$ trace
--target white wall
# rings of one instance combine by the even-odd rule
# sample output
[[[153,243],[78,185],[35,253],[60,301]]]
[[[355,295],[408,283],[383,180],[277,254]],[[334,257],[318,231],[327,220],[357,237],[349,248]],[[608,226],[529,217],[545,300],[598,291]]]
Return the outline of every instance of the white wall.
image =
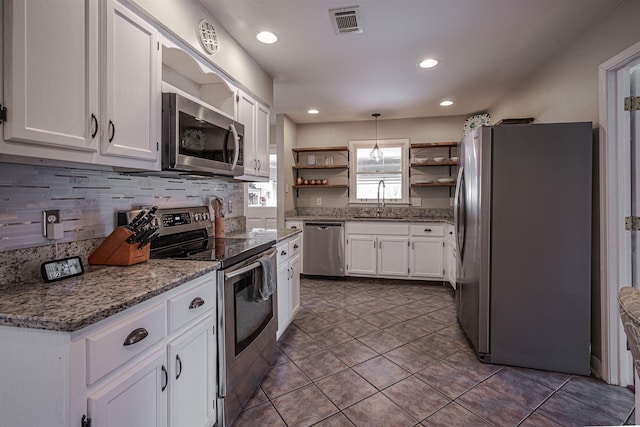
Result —
[[[448,117],[422,118],[385,120],[379,118],[378,127],[378,139],[408,138],[412,143],[427,142],[442,142],[459,141],[463,135],[463,128],[466,117],[460,116],[450,116]],[[375,139],[376,135],[375,123],[373,119],[355,122],[344,122],[301,124],[297,124],[297,136],[294,146],[301,147],[346,146],[352,140]],[[311,189],[301,189],[297,197],[294,189],[292,202],[297,207],[316,207],[316,197],[322,197],[322,207],[332,207],[339,208],[348,206],[347,191],[342,189]],[[441,187],[428,187],[426,188],[412,188],[410,196],[422,198],[422,208],[450,208],[450,193],[449,188]],[[286,165],[286,177],[288,184],[292,183],[294,175],[290,165]],[[284,154],[293,162],[293,157],[289,148]]]
[[[598,69],[599,65],[640,40],[640,0],[625,0],[607,16],[603,16],[600,22],[572,42],[556,56],[548,61],[527,79],[516,86],[501,100],[489,109],[493,123],[505,118],[514,117],[533,117],[539,122],[591,121],[596,128],[598,125]]]
[[[215,20],[197,0],[131,0],[174,35],[192,47],[218,68],[269,106],[273,106],[273,80],[247,52],[229,35],[221,24]],[[202,47],[197,37],[196,29],[199,21],[204,18],[209,20],[216,30],[219,42],[218,52],[214,55],[208,54]]]

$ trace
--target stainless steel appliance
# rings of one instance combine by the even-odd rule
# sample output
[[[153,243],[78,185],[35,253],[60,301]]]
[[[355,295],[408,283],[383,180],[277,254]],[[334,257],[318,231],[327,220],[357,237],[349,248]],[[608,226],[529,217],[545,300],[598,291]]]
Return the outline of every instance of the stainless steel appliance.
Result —
[[[162,171],[171,171],[187,175],[212,175],[238,176],[244,174],[243,159],[243,144],[244,126],[234,120],[190,99],[174,93],[163,93],[162,100]]]
[[[328,221],[319,222],[313,221],[305,221],[303,232],[304,237],[303,254],[303,271],[306,276],[324,276],[340,278],[344,278],[345,274],[344,245],[344,222]]]
[[[592,144],[592,123],[567,123],[561,124],[504,125],[478,128],[464,138],[461,144],[461,165],[459,169],[455,200],[455,219],[459,257],[456,300],[458,319],[481,361],[487,362],[586,375],[590,373],[590,307]]]
[[[275,281],[276,259],[275,240],[261,237],[247,238],[214,238],[214,227],[207,207],[159,209],[155,212],[158,237],[151,242],[151,257],[184,260],[217,261],[222,264],[217,276],[217,288],[218,390],[217,403],[218,419],[223,420],[223,424],[230,427],[259,385],[275,358],[277,321],[277,290],[265,300],[254,295],[255,288],[268,268],[263,262],[270,260]],[[130,211],[119,215],[119,224],[130,223],[141,211]]]

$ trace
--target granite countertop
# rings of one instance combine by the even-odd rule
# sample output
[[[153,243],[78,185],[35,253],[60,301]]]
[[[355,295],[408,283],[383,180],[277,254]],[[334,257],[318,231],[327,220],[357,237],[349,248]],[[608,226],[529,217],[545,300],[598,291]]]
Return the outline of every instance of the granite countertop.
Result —
[[[83,275],[49,283],[35,281],[4,285],[0,286],[0,325],[71,332],[78,330],[172,289],[218,268],[220,263],[208,261],[192,261],[152,260],[131,266],[85,266],[85,271]]]
[[[434,222],[452,224],[454,223],[452,218],[440,218],[418,217],[402,217],[384,216],[380,217],[358,216],[347,216],[343,217],[327,216],[290,216],[285,218],[288,220],[311,221],[366,221],[389,222],[411,222],[432,223]]]
[[[277,243],[288,238],[295,234],[302,232],[302,230],[292,229],[277,229],[257,228],[253,228],[243,232],[239,232],[225,235],[228,237],[241,238],[246,238],[262,240],[275,240]]]

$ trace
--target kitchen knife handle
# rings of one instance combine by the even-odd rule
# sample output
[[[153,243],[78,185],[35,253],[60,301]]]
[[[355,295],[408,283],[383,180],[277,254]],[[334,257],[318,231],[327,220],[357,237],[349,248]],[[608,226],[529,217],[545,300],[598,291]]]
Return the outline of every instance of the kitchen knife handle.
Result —
[[[135,344],[141,341],[147,337],[148,335],[148,331],[144,328],[137,328],[128,335],[125,340],[123,344],[123,346],[127,346]]]
[[[195,297],[191,302],[189,306],[189,309],[195,309],[201,307],[206,302],[200,297]]]

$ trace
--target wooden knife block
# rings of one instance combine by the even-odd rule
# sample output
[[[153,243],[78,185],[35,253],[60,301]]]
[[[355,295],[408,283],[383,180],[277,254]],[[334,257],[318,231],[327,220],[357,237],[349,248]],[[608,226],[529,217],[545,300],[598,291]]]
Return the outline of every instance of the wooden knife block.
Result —
[[[123,227],[118,227],[102,242],[88,258],[89,264],[98,265],[115,265],[126,266],[148,261],[150,254],[150,245],[145,245],[142,249],[138,249],[139,243],[130,244],[126,241],[132,234],[129,230]]]

